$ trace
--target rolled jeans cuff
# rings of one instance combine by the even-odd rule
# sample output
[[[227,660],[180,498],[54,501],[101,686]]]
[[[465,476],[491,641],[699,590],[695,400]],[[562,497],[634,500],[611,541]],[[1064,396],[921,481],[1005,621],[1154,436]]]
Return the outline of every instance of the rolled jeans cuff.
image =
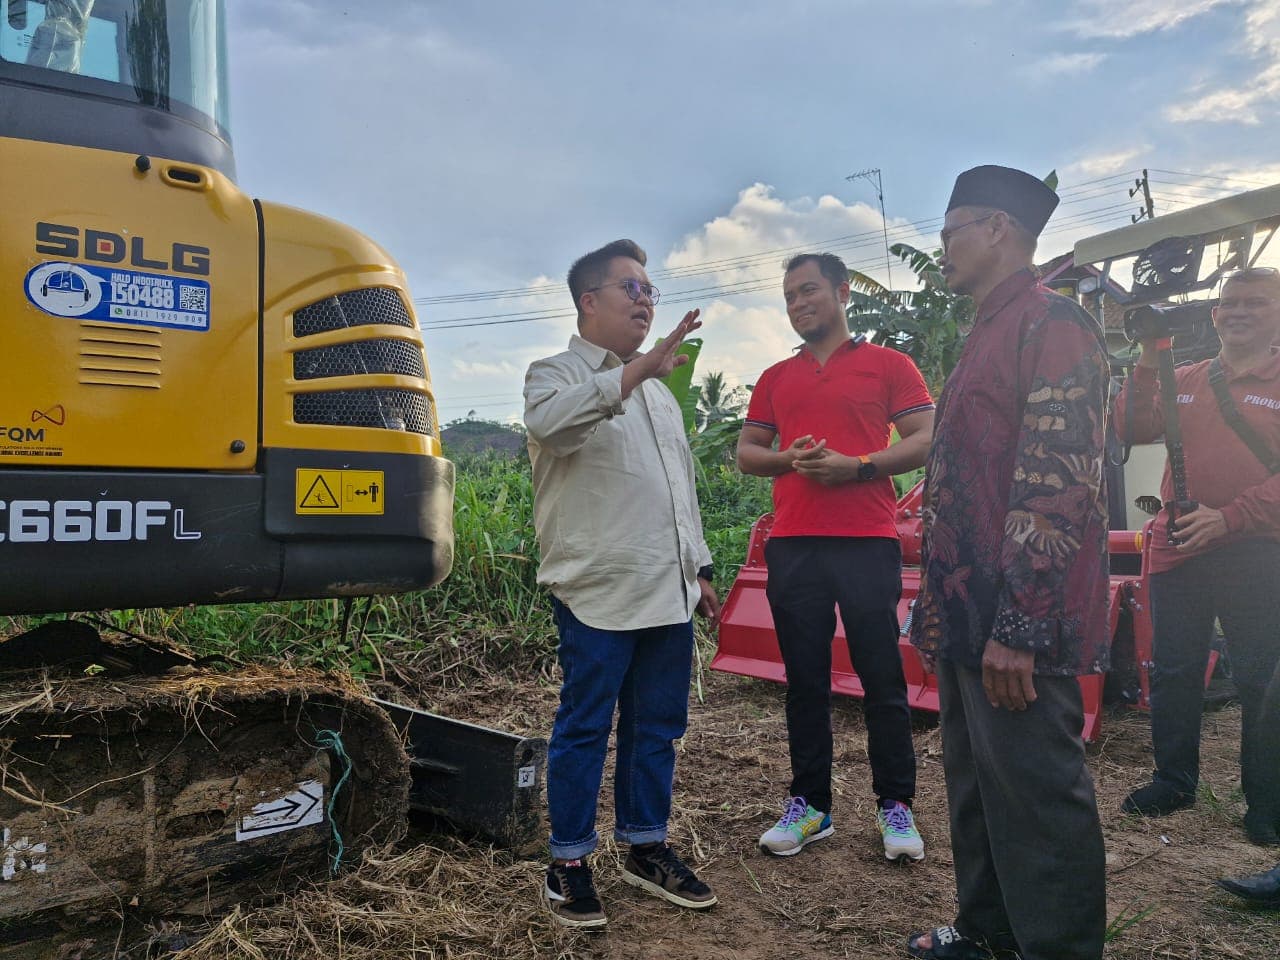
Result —
[[[616,840],[634,845],[640,845],[652,843],[663,842],[667,839],[668,833],[666,825],[659,827],[635,830],[625,830],[615,827],[614,836]]]
[[[553,838],[549,845],[551,855],[553,859],[570,861],[584,858],[596,849],[599,841],[598,833],[593,830],[589,837],[582,840],[569,843],[559,843]]]

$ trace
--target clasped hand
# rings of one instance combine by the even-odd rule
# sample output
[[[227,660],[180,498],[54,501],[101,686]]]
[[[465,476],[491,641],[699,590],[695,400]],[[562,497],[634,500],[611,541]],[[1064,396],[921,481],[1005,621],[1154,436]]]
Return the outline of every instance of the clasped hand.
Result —
[[[829,487],[850,482],[856,479],[859,463],[856,459],[827,448],[825,439],[814,441],[810,434],[796,439],[787,449],[794,470],[802,476]]]

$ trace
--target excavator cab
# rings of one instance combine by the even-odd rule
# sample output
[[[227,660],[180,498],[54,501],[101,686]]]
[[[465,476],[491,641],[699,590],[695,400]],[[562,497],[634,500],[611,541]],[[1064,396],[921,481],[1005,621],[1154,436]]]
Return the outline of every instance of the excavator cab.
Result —
[[[309,598],[355,598],[425,589],[449,574],[453,550],[453,465],[442,456],[434,391],[411,297],[399,266],[377,243],[325,217],[249,197],[236,184],[228,114],[223,4],[218,0],[0,0],[0,335],[5,343],[0,415],[0,616]],[[57,943],[128,903],[139,912],[206,913],[271,890],[281,878],[322,875],[362,845],[398,836],[409,809],[489,817],[472,825],[512,840],[528,839],[545,745],[371,701],[347,680],[272,668],[212,669],[197,658],[146,640],[121,642],[76,620],[52,620],[0,644],[0,783],[22,785],[0,793],[0,956],[57,956]]]
[[[234,175],[229,126],[225,37],[222,0],[0,0],[0,82],[6,86],[6,102],[0,109],[8,135],[187,160]]]
[[[0,308],[9,367],[0,401],[0,546],[16,573],[0,589],[0,613],[18,613],[397,593],[429,586],[446,576],[452,560],[452,465],[441,456],[434,393],[406,279],[387,253],[363,236],[325,218],[250,198],[236,187],[229,126],[223,5],[219,0],[0,0],[0,162],[16,173],[0,214]],[[101,574],[68,580],[60,572],[89,565]]]

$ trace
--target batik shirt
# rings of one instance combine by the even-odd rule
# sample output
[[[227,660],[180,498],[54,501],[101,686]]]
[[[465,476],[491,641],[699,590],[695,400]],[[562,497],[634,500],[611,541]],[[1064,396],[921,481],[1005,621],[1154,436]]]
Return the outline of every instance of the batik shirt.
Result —
[[[921,589],[912,616],[911,641],[927,655],[978,668],[989,638],[1015,650],[1035,651],[1035,673],[1066,676],[1106,670],[1108,663],[1107,513],[1103,469],[1108,364],[1098,323],[1076,304],[1040,286],[1030,271],[1021,271],[999,284],[986,299],[939,401],[932,450],[927,464]]]

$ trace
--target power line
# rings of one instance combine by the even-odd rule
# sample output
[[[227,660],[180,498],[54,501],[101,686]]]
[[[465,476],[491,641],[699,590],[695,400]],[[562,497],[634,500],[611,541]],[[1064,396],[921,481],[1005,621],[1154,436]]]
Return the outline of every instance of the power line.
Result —
[[[1273,186],[1275,184],[1243,178],[1223,176],[1204,173],[1196,173],[1167,170],[1155,168],[1150,168],[1151,172],[1197,179],[1212,179],[1261,187]]]
[[[574,310],[560,311],[528,311],[446,318],[420,324],[424,332],[562,319],[577,316]],[[752,277],[730,283],[691,288],[674,291],[662,300],[665,305],[760,292],[774,287],[778,281],[775,275],[764,277]],[[1050,236],[1115,218],[1115,212],[1129,209],[1128,203],[1119,203],[1081,212],[1059,220],[1042,236]],[[871,266],[878,261],[878,256],[848,262],[850,267],[857,268]],[[834,248],[829,252],[836,252],[868,246],[866,243]],[[821,249],[815,245],[808,245],[808,249]]]
[[[819,247],[826,248],[856,240],[874,237],[884,231],[873,229],[826,240],[764,250],[753,253],[656,270],[650,274],[650,280],[669,279],[720,271],[736,265],[755,265],[763,259],[774,260],[780,256]],[[560,285],[541,284],[523,287],[415,298],[414,302],[420,304],[437,304],[560,294],[564,292]],[[1060,197],[1073,197],[1090,187],[1110,181],[1122,181],[1130,178],[1133,172],[1126,172],[1081,182],[1061,191]],[[943,218],[936,217],[894,225],[888,230],[896,235],[909,234],[917,229],[921,232],[941,225]],[[1063,205],[1089,198],[1082,197],[1063,201]],[[1108,190],[1092,191],[1092,197],[1104,195]]]

